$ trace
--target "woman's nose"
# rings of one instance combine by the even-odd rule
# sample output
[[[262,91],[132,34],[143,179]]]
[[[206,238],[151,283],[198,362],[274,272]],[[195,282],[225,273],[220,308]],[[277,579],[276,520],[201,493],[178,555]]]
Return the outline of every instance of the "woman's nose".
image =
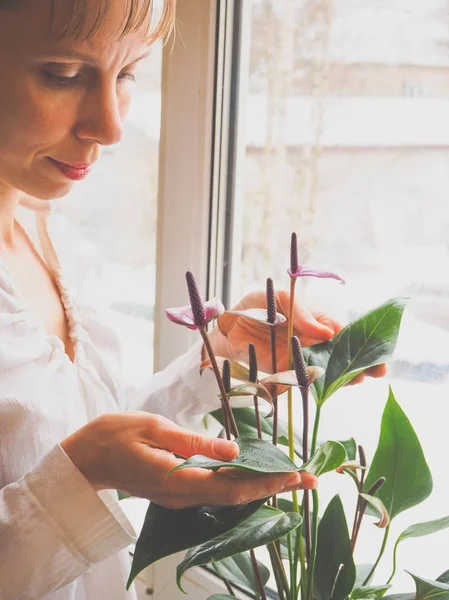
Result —
[[[117,143],[121,140],[123,131],[121,104],[116,89],[98,89],[88,91],[80,108],[79,117],[75,125],[75,135],[80,139],[87,141],[94,141],[99,144],[105,146]]]

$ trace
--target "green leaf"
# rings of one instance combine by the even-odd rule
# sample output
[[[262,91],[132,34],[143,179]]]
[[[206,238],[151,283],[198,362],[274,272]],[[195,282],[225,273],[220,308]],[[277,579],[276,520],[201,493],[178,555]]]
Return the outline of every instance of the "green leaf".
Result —
[[[190,508],[179,510],[171,510],[151,502],[147,510],[142,530],[136,544],[132,566],[127,585],[127,590],[135,578],[141,571],[158,560],[175,553],[198,545],[213,539],[232,529],[252,515],[265,503],[266,499],[261,499],[246,505],[218,507],[208,507]]]
[[[431,598],[434,600],[449,600],[449,585],[444,583],[419,577],[408,571],[405,571],[413,577],[416,587],[416,600],[426,600]]]
[[[246,406],[241,408],[232,408],[237,425],[241,437],[251,437],[256,438],[258,437],[256,425],[255,410]],[[263,439],[271,441],[273,432],[273,420],[266,418],[261,415],[260,418]],[[278,420],[278,443],[288,447],[288,423],[280,419]],[[302,439],[296,431],[294,435],[295,451],[297,455],[301,457],[302,445]],[[221,408],[209,413],[224,426],[223,414]]]
[[[290,371],[278,372],[264,378],[260,381],[264,385],[273,385],[280,388],[282,390],[278,394],[284,393],[290,387],[300,387],[298,381],[295,370],[288,370]],[[307,378],[309,385],[313,383],[324,374],[324,369],[317,366],[306,366]]]
[[[356,458],[357,456],[357,446],[356,442],[354,438],[349,438],[351,439],[341,441],[339,440],[341,444],[345,447],[347,457],[345,462],[357,462]],[[350,468],[346,468],[343,473],[350,476],[357,488],[357,491],[359,488],[359,480],[355,470]]]
[[[390,387],[389,396],[383,414],[379,441],[364,487],[364,491],[368,491],[375,481],[381,477],[385,477],[386,481],[377,494],[385,506],[391,520],[403,511],[420,503],[429,496],[432,490],[432,478],[417,436],[409,420],[397,402]],[[368,506],[367,513],[376,515],[375,511]]]
[[[351,545],[343,506],[340,498],[337,494],[328,505],[318,527],[318,542],[315,572],[315,586],[320,599],[343,600],[348,597],[354,585],[356,574],[355,566],[353,561]]]
[[[230,361],[230,375],[232,379],[236,379],[242,381],[249,381],[249,370],[248,366],[242,363]],[[200,369],[201,376],[205,369],[213,370],[212,364],[209,358],[207,358],[200,364]],[[217,356],[216,359],[217,365],[221,372],[223,369],[223,365],[225,360],[229,360],[224,357]]]
[[[284,512],[294,512],[293,506],[293,502],[286,498],[277,497],[277,507],[278,509],[283,511]]]
[[[353,588],[354,590],[363,586],[364,581],[365,581],[372,569],[373,565],[371,564],[360,564],[356,566],[356,577]]]
[[[293,506],[293,502],[285,498],[277,497],[277,505],[278,509],[283,511],[287,513],[294,512]],[[288,536],[284,536],[279,540],[280,542],[281,558],[288,560],[289,559],[288,546]],[[296,544],[296,537],[298,533],[298,529],[291,532],[292,544],[292,548],[295,548]],[[311,522],[313,522],[312,513],[310,517]]]
[[[207,600],[227,600],[232,599],[230,600],[235,600],[235,596],[233,596],[226,594],[214,594],[214,595],[209,597]]]
[[[251,557],[249,552],[243,552],[213,563],[214,568],[220,576],[230,581],[243,586],[257,592],[258,586],[252,564]],[[259,561],[257,561],[264,586],[269,579],[270,575],[269,569]]]
[[[253,438],[241,437],[234,440],[238,445],[240,449],[239,455],[233,461],[221,461],[212,459],[202,455],[196,455],[190,458],[170,471],[167,476],[179,470],[187,468],[200,468],[210,469],[215,471],[223,467],[231,467],[247,471],[265,473],[286,473],[299,471],[301,467],[297,467],[284,452],[269,442]]]
[[[366,599],[368,600],[375,599],[383,597],[385,593],[391,586],[387,584],[383,585],[377,586],[363,586],[354,590],[351,594],[350,599],[353,600],[362,600]]]
[[[177,582],[181,590],[181,578],[186,571],[193,567],[221,560],[238,553],[270,543],[282,537],[300,525],[302,521],[300,515],[293,513],[285,513],[267,506],[263,506],[249,518],[224,535],[190,549],[185,558],[177,567]]]
[[[361,492],[360,496],[370,504],[378,514],[380,518],[379,522],[374,524],[380,528],[386,528],[390,521],[388,513],[382,501],[379,497],[369,495]]]
[[[333,338],[327,342],[305,348],[303,352],[307,364],[319,366],[326,370],[325,376],[317,380],[312,386],[313,394],[318,405],[322,405],[331,395],[367,368],[389,361],[394,351],[405,304],[405,298],[393,298],[379,307],[360,317],[348,325]]]
[[[419,523],[412,525],[402,532],[396,541],[393,552],[393,563],[395,566],[398,546],[400,542],[406,539],[411,538],[421,537],[432,534],[449,527],[449,516],[447,517],[443,517],[435,520]],[[449,570],[436,579],[445,583],[449,583]]]
[[[340,442],[332,441],[328,441],[318,448],[318,449],[308,462],[301,467],[301,471],[303,470],[313,474],[318,477],[326,472],[333,471],[345,461],[346,457],[346,451],[344,447]]]
[[[448,570],[443,573],[437,578],[437,581],[444,583],[448,583],[449,585],[449,570]]]
[[[267,388],[261,384],[251,382],[247,382],[231,388],[228,393],[228,397],[249,396],[257,396],[265,400],[272,405],[273,399]]]
[[[121,500],[128,498],[132,498],[133,496],[127,493],[117,489],[118,499]]]
[[[354,438],[351,438],[347,440],[339,440],[339,443],[343,445],[345,449],[346,453],[346,457],[348,461],[356,460],[357,452],[357,446],[356,442]]]
[[[418,523],[410,526],[405,530],[401,534],[398,538],[397,543],[405,539],[425,536],[439,531],[445,529],[449,527],[449,515],[435,520],[424,522]]]
[[[278,510],[279,509],[285,512],[294,512],[292,501],[288,500],[285,498],[277,497]],[[289,560],[288,548],[288,544],[287,535],[279,540],[281,548],[281,558]],[[295,548],[296,540],[298,529],[291,532],[292,544],[292,548]],[[312,510],[310,513],[310,521],[313,522],[314,516]],[[302,531],[302,535],[304,538],[305,533],[303,528]],[[320,522],[320,518],[318,516],[318,522]]]
[[[414,593],[401,593],[397,594],[394,594],[386,596],[384,596],[384,600],[416,600],[416,597]]]

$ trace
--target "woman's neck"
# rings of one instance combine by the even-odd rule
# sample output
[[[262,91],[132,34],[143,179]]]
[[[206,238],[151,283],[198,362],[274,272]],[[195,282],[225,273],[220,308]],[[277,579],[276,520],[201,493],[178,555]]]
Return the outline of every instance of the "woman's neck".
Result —
[[[0,250],[5,249],[12,249],[15,244],[15,234],[16,236],[15,222],[17,207],[23,195],[22,191],[5,186],[4,187],[0,181]]]

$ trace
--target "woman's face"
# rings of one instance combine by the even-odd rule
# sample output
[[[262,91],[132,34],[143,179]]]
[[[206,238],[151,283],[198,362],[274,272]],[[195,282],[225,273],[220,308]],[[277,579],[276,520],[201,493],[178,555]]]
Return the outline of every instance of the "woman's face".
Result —
[[[58,39],[48,33],[51,19],[51,0],[25,0],[23,8],[10,12],[0,12],[0,191],[17,189],[40,199],[60,198],[69,191],[75,180],[82,179],[88,172],[87,166],[98,160],[102,146],[118,143],[122,134],[122,121],[128,109],[137,61],[147,53],[147,24],[120,39],[117,33],[124,24],[127,1],[113,1],[97,33],[83,42],[83,36]],[[66,0],[57,0],[56,21],[63,23],[70,3]],[[97,16],[100,0],[90,0],[86,23]]]

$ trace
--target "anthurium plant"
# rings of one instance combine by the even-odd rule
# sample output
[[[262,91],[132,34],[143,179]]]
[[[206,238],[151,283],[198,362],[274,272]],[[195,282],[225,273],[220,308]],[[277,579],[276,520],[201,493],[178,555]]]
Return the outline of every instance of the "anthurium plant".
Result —
[[[244,588],[256,599],[267,600],[266,585],[272,574],[280,600],[354,600],[387,597],[396,571],[398,548],[408,538],[423,536],[449,527],[449,515],[431,521],[412,524],[398,537],[391,557],[385,553],[391,522],[397,515],[424,501],[432,491],[432,478],[416,433],[390,387],[381,422],[378,446],[373,456],[366,456],[363,447],[352,438],[346,441],[320,440],[320,417],[332,395],[365,370],[390,361],[395,349],[406,299],[394,297],[350,323],[329,341],[305,348],[293,334],[293,312],[295,304],[295,285],[298,277],[310,276],[343,281],[337,274],[298,264],[297,235],[292,234],[290,264],[290,308],[287,316],[277,313],[273,283],[268,278],[266,289],[267,308],[227,312],[217,299],[203,303],[191,272],[186,275],[190,305],[167,311],[168,319],[200,332],[207,355],[200,370],[210,369],[214,372],[220,393],[221,408],[211,413],[222,425],[227,439],[235,439],[240,449],[239,457],[228,463],[198,455],[191,457],[174,469],[202,468],[216,471],[224,467],[263,473],[283,473],[307,471],[319,478],[332,471],[344,474],[354,481],[354,501],[348,509],[337,493],[326,506],[321,507],[319,488],[260,500],[241,506],[203,506],[173,511],[151,502],[135,550],[128,587],[140,571],[165,556],[188,550],[177,569],[177,581],[181,591],[183,574],[193,566],[210,565],[223,580],[229,593],[212,596],[209,600],[227,600],[236,596],[236,589]],[[251,319],[264,324],[270,332],[272,373],[259,373],[255,349],[249,340],[247,362],[233,362],[214,355],[207,331],[208,323],[216,319],[223,334],[228,335],[238,319]],[[449,570],[434,581],[411,572],[411,592],[390,597],[400,600],[437,598],[449,600]],[[364,518],[367,514],[377,517],[375,524],[384,531],[381,547],[373,549],[372,566],[357,566],[355,560],[360,528],[373,525]],[[280,326],[287,327],[289,370],[280,372],[277,367],[276,338]],[[373,582],[380,559],[391,560],[391,574],[386,581]],[[256,559],[254,549],[266,545],[269,566]],[[231,408],[234,396],[248,396],[248,408]],[[283,401],[286,394],[288,418],[286,422],[279,418],[279,403]],[[303,406],[300,427],[295,424],[294,402]],[[309,423],[309,406],[315,402],[314,423]]]

